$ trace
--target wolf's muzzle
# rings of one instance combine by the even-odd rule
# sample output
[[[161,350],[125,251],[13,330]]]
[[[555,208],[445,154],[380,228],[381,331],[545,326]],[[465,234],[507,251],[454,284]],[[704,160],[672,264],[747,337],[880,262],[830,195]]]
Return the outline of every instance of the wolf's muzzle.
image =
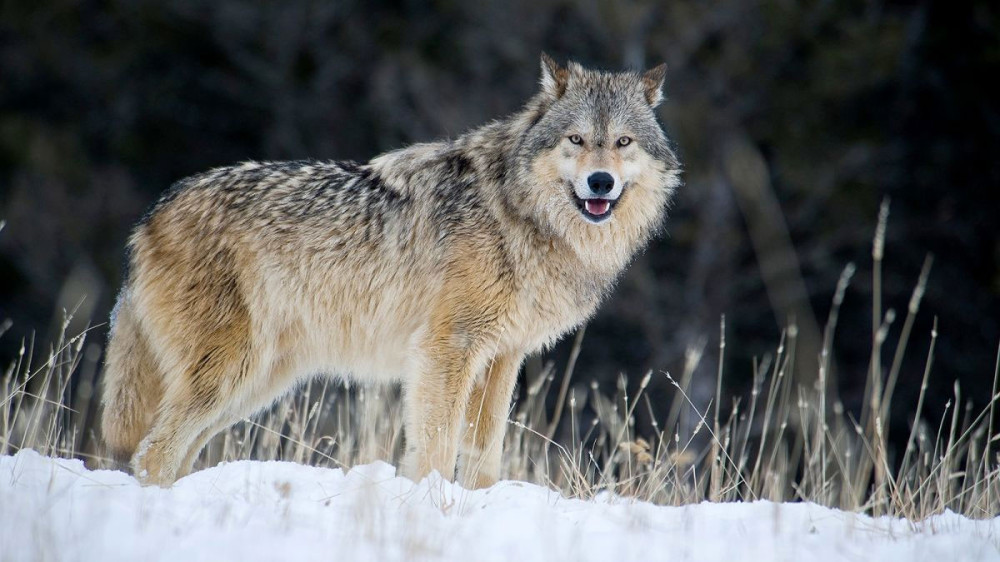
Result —
[[[615,182],[613,176],[606,172],[595,172],[586,179],[591,192],[596,196],[601,197],[608,195],[614,188]]]

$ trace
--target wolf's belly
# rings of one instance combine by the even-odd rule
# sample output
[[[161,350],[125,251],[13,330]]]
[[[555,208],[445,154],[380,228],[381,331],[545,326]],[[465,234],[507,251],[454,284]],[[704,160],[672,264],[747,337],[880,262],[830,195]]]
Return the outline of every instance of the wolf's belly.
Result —
[[[327,374],[363,381],[380,382],[399,381],[414,371],[419,360],[422,339],[429,321],[428,305],[421,287],[411,286],[408,291],[401,283],[368,284],[359,278],[340,283],[327,283],[323,290],[299,292],[293,299],[296,305],[284,309],[285,327],[277,343],[280,352],[288,355],[296,370],[303,374]]]
[[[397,382],[406,379],[417,370],[421,356],[421,342],[424,328],[405,321],[378,325],[358,325],[351,331],[329,332],[326,338],[315,339],[311,342],[316,360],[315,371],[343,377],[361,382]]]

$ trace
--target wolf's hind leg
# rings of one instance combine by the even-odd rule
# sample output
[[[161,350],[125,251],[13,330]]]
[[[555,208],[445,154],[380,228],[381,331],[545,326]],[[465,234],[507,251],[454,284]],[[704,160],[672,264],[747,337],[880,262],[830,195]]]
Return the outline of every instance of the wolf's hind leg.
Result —
[[[203,449],[214,436],[271,404],[291,387],[299,374],[295,367],[294,357],[284,356],[272,361],[268,372],[252,373],[248,376],[240,377],[235,382],[237,387],[232,389],[227,398],[225,407],[219,410],[218,414],[194,440],[180,464],[177,475],[178,479],[189,474]],[[259,384],[251,384],[254,380]]]
[[[200,432],[189,447],[187,452],[177,468],[176,479],[182,478],[190,473],[196,460],[209,441],[217,434],[231,425],[239,418],[235,416],[224,416],[210,423],[208,427]]]
[[[177,480],[187,475],[192,471],[194,465],[200,454],[207,444],[214,436],[233,425],[244,416],[235,411],[224,411],[202,431],[199,434],[191,443],[186,454],[180,464],[176,476]]]
[[[169,486],[180,476],[188,472],[196,454],[212,434],[212,431],[232,406],[234,392],[249,375],[254,374],[257,361],[247,345],[231,345],[227,347],[209,347],[200,360],[182,376],[183,383],[169,387],[162,401],[152,430],[141,443],[132,461],[134,473],[142,483]],[[197,445],[197,451],[191,452]]]
[[[213,413],[201,405],[194,403],[185,397],[167,396],[161,404],[160,410],[151,432],[142,441],[132,460],[133,471],[137,479],[144,485],[169,486],[176,480],[181,469],[181,464],[192,443],[204,429]]]
[[[459,464],[459,476],[463,485],[475,489],[489,487],[499,479],[501,467],[501,454],[511,399],[521,363],[521,355],[509,354],[496,356],[489,366],[483,379],[474,387],[466,409],[466,425]]]

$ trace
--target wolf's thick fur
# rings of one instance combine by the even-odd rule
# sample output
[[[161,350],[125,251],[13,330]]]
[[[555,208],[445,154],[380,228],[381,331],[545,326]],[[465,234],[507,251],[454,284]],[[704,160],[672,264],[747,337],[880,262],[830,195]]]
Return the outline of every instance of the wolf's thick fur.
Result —
[[[308,375],[328,373],[369,381],[403,382],[407,451],[402,471],[415,479],[435,469],[452,478],[461,450],[461,477],[469,486],[487,486],[499,478],[501,448],[512,391],[524,356],[551,343],[589,317],[637,250],[656,232],[678,178],[678,164],[652,110],[662,98],[663,66],[643,74],[596,72],[572,63],[564,69],[543,55],[541,89],[520,112],[449,141],[416,145],[379,156],[368,163],[320,162],[249,163],[215,170],[178,182],[136,229],[130,241],[130,271],[116,307],[105,372],[103,434],[111,453],[132,460],[133,471],[145,483],[168,485],[188,471],[208,439],[234,422],[265,407]],[[615,181],[612,192],[591,199],[596,177]]]

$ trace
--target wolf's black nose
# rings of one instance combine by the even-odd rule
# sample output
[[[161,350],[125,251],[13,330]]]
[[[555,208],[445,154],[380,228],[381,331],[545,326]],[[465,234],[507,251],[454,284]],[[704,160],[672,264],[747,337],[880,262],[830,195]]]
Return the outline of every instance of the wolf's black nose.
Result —
[[[614,179],[608,172],[597,172],[592,174],[588,178],[588,184],[592,192],[596,195],[601,196],[606,195],[611,192],[614,187]]]

